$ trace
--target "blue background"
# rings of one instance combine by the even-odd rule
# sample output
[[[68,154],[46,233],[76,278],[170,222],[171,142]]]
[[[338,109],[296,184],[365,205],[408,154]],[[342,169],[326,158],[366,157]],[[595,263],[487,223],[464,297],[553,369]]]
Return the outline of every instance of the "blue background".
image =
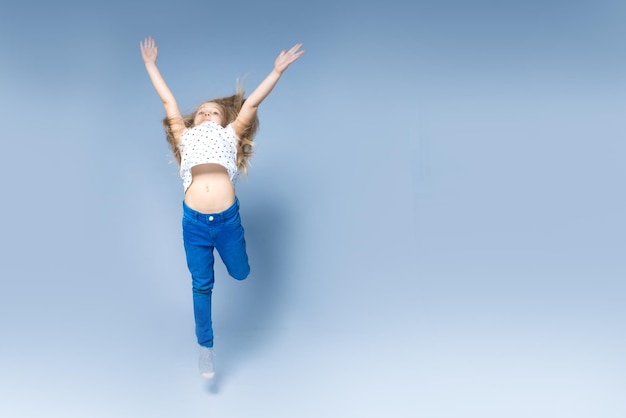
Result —
[[[0,336],[0,415],[8,417],[346,417],[623,417],[626,413],[625,241],[626,63],[626,7],[622,1],[358,1],[100,2],[62,0],[58,2],[29,1],[3,4],[0,19],[0,106],[4,160],[2,165]],[[249,92],[265,77],[281,49],[303,41],[306,54],[288,70],[260,110],[261,127],[250,176],[237,185],[253,272],[245,282],[232,281],[218,262],[214,312],[218,377],[208,384],[198,377],[189,278],[184,259],[180,227],[182,186],[161,129],[162,106],[147,77],[139,51],[140,39],[152,34],[160,47],[159,66],[184,111],[192,111],[202,100],[233,93],[236,80],[243,77]]]

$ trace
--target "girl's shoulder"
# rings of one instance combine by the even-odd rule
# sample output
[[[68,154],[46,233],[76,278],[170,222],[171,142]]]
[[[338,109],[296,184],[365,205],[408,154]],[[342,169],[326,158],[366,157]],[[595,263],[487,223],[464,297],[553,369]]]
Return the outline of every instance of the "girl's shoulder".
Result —
[[[239,137],[234,127],[234,121],[233,121],[224,128],[228,137],[233,144],[236,145],[240,142],[241,139]]]

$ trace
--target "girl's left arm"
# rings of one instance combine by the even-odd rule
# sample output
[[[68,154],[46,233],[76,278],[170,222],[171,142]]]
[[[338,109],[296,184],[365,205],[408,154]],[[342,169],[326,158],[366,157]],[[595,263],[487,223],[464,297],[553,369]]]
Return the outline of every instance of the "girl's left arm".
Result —
[[[262,101],[269,95],[288,66],[299,58],[305,51],[300,49],[302,45],[300,42],[288,50],[283,50],[276,59],[274,64],[274,68],[270,73],[257,87],[249,96],[245,101],[233,125],[236,133],[239,136],[250,126]]]

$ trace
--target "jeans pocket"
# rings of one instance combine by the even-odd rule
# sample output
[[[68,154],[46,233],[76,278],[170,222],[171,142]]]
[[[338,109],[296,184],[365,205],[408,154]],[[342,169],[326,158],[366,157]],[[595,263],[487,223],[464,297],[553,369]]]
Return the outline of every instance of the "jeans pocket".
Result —
[[[233,225],[237,225],[241,223],[239,212],[237,212],[224,219],[223,223],[226,225],[232,226]]]

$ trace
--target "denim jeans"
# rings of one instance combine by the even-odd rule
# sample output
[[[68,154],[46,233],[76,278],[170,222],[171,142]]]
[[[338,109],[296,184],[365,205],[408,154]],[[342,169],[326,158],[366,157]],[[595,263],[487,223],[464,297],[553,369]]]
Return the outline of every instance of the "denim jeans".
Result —
[[[182,225],[184,246],[188,268],[192,277],[193,304],[196,329],[196,336],[200,346],[213,347],[213,334],[211,314],[211,300],[214,281],[214,249],[217,250],[229,274],[238,281],[246,278],[250,272],[244,236],[244,230],[241,224],[239,212],[239,202],[237,197],[232,206],[224,211],[219,213],[205,214],[188,207],[183,200],[183,214]]]

